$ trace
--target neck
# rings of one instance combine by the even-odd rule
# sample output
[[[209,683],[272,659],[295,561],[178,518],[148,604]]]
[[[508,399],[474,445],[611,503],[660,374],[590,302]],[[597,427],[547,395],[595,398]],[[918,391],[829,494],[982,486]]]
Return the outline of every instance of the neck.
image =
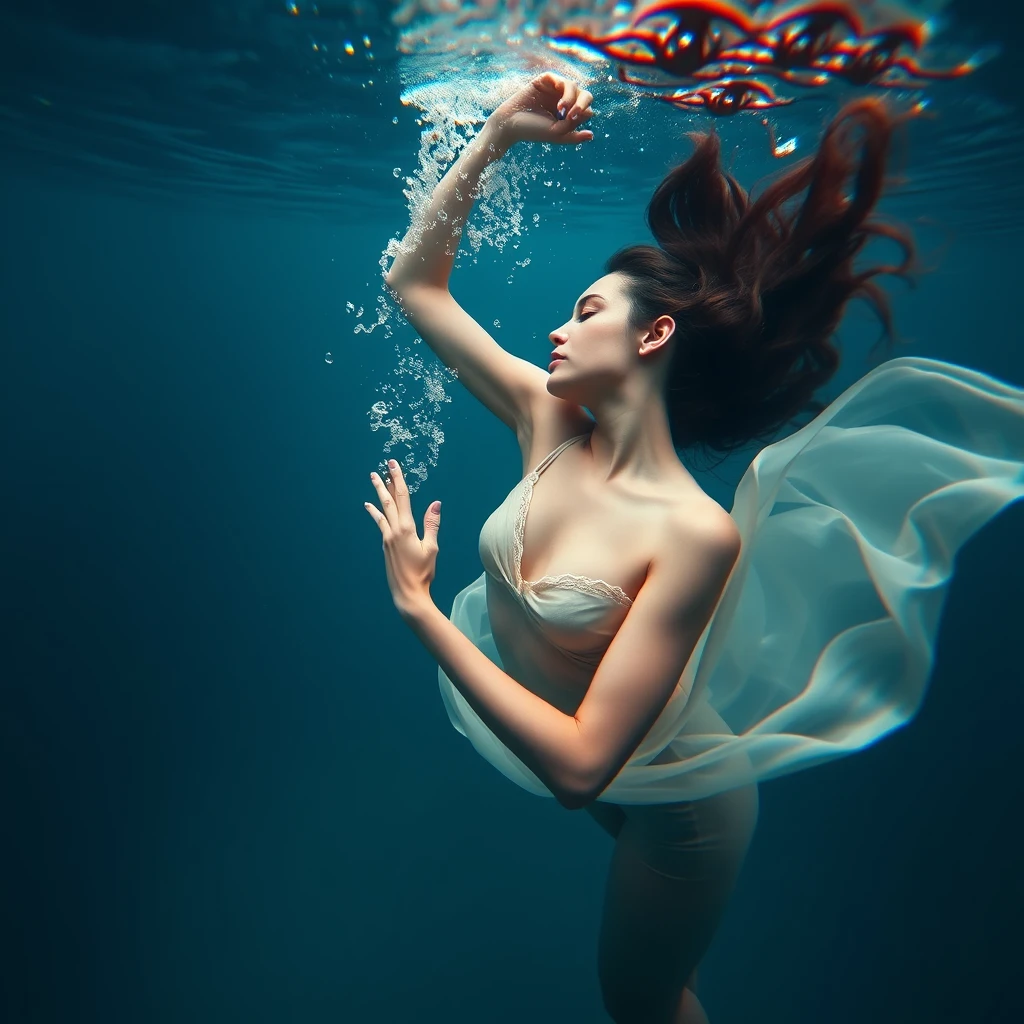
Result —
[[[653,392],[645,394],[615,396],[589,407],[595,419],[595,426],[590,436],[589,445],[596,473],[603,482],[627,482],[662,483],[683,473],[689,476],[674,449],[665,403],[660,394]]]

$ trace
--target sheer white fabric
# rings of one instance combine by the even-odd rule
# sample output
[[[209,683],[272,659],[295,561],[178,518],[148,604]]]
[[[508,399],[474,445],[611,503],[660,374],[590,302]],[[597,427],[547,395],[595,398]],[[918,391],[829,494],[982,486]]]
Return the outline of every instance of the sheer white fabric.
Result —
[[[940,617],[956,553],[973,534],[1011,502],[1024,496],[1024,391],[977,371],[932,359],[905,357],[888,361],[861,378],[804,428],[760,451],[738,484],[731,513],[743,536],[742,552],[724,593],[673,694],[651,731],[599,799],[620,804],[665,803],[702,798],[746,783],[781,776],[859,750],[912,719],[926,692]],[[439,686],[451,722],[497,770],[530,792],[550,796],[549,790],[487,727],[440,669]],[[502,664],[491,633],[485,572],[455,598],[450,620],[494,662]],[[560,599],[569,603],[577,596],[567,588]]]

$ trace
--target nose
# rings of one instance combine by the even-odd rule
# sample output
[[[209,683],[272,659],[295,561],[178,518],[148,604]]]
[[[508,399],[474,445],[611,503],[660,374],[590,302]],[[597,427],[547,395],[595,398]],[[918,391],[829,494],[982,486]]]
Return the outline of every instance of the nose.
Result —
[[[567,339],[567,335],[563,327],[552,331],[549,335],[549,340],[554,344],[563,344]]]

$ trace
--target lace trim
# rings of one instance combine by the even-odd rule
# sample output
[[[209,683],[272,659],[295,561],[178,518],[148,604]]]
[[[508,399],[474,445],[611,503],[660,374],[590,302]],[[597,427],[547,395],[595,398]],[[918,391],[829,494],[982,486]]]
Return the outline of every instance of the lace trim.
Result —
[[[538,580],[531,582],[524,579],[521,573],[521,566],[523,554],[525,526],[534,485],[539,477],[539,472],[533,471],[523,480],[526,484],[523,496],[520,501],[514,524],[513,537],[513,551],[514,569],[519,587],[535,589],[543,585],[554,587],[564,587],[593,596],[610,598],[623,605],[632,605],[632,599],[619,587],[600,580],[569,573],[542,577]]]
[[[517,586],[521,587],[523,583],[521,572],[521,566],[524,544],[524,534],[529,502],[534,484],[539,477],[538,472],[534,471],[523,479],[526,485],[523,495],[520,499],[514,525],[513,538],[513,565],[516,578]]]
[[[542,584],[550,586],[561,586],[569,582],[569,589],[585,593],[591,596],[609,597],[627,606],[632,604],[632,599],[619,587],[609,584],[602,580],[571,574],[561,574],[557,576],[545,576],[532,583],[526,582],[525,585],[535,589]]]

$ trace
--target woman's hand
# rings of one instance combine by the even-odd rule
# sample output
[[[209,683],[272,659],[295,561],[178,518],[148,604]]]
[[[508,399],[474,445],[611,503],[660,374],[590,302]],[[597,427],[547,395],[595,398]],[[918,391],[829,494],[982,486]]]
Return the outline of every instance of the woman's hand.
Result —
[[[397,462],[389,460],[390,477],[386,486],[377,473],[369,474],[383,508],[383,513],[370,503],[363,503],[377,523],[383,536],[383,547],[388,582],[395,606],[404,619],[432,603],[429,588],[435,574],[436,557],[439,550],[437,540],[440,521],[440,502],[434,502],[424,515],[424,538],[420,540],[412,514],[408,488]]]
[[[535,78],[497,108],[488,119],[503,142],[510,145],[518,141],[536,141],[557,144],[572,144],[591,141],[594,136],[591,130],[579,130],[580,126],[594,115],[591,109],[592,94],[571,81],[551,72],[547,72]]]

